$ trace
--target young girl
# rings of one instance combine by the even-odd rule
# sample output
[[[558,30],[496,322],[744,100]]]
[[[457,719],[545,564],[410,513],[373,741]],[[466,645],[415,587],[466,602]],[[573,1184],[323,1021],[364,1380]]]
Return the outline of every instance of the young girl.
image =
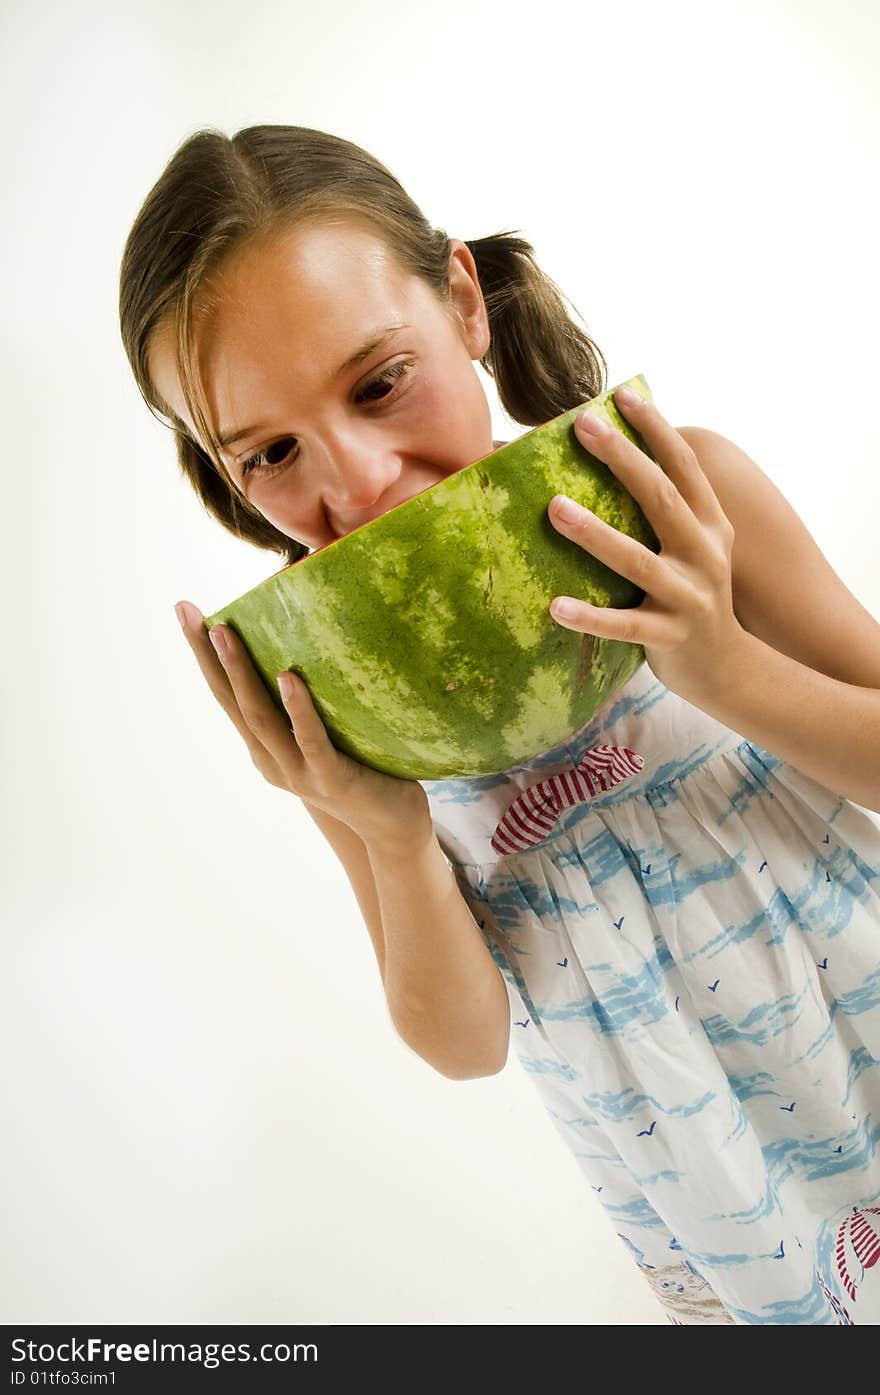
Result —
[[[880,1322],[880,832],[863,808],[880,811],[880,628],[840,582],[791,508],[747,455],[713,431],[671,427],[652,405],[616,398],[655,459],[615,432],[595,435],[581,416],[578,437],[638,498],[662,544],[657,556],[582,511],[569,521],[549,498],[547,515],[559,532],[641,586],[646,600],[629,611],[548,608],[547,624],[642,643],[648,660],[580,732],[513,769],[482,778],[406,782],[368,768],[333,748],[302,681],[291,680],[281,715],[233,630],[219,625],[209,639],[196,606],[181,602],[178,617],[212,692],[234,723],[264,779],[299,796],[343,863],[371,934],[392,1020],[402,1039],[437,1070],[456,1081],[499,1072],[512,1045],[617,1230],[673,1323],[840,1324]],[[431,227],[389,171],[360,147],[316,130],[262,125],[228,137],[202,130],[179,147],[139,211],[121,260],[120,319],[125,349],[145,402],[171,422],[182,471],[221,526],[293,563],[492,451],[490,410],[473,361],[491,372],[508,415],[531,427],[601,393],[605,359],[572,319],[526,242],[507,232],[465,243]],[[588,779],[605,761],[614,778]]]

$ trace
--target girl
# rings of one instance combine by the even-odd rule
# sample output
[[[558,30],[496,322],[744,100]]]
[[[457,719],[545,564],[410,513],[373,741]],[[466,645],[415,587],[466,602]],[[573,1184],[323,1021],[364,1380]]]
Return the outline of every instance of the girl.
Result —
[[[372,938],[391,1017],[403,1040],[438,1071],[456,1081],[499,1072],[512,1045],[624,1242],[674,1324],[848,1324],[880,1321],[880,896],[880,833],[863,808],[880,810],[880,628],[840,582],[791,508],[749,457],[714,431],[671,427],[651,404],[615,400],[645,440],[653,459],[617,433],[594,434],[588,412],[576,424],[581,443],[612,469],[644,508],[662,544],[657,556],[581,510],[570,518],[548,499],[553,526],[645,590],[641,606],[620,612],[553,600],[546,623],[642,643],[648,660],[581,732],[513,769],[480,779],[401,781],[363,766],[332,747],[303,682],[291,677],[281,715],[233,630],[219,625],[208,637],[196,606],[181,602],[177,614],[211,691],[237,727],[264,779],[299,796],[343,863]],[[603,391],[605,358],[574,322],[525,241],[507,232],[465,243],[430,225],[387,168],[354,144],[309,128],[258,126],[229,137],[202,130],[178,148],[137,215],[121,260],[120,319],[125,350],[145,401],[172,425],[181,470],[222,527],[293,563],[493,450],[489,405],[472,361],[491,372],[508,415],[532,427]],[[628,752],[615,778],[572,804],[569,771],[596,769],[596,746]],[[539,795],[550,812],[539,825],[528,817]]]

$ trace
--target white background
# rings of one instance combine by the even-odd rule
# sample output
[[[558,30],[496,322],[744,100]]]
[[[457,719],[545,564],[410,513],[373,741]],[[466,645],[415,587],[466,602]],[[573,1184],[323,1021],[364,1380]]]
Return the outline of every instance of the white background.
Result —
[[[3,166],[4,717],[3,1192],[11,1211],[4,1247],[1,1320],[8,1322],[663,1324],[667,1321],[513,1056],[501,1076],[459,1084],[443,1079],[404,1046],[390,1024],[368,935],[337,860],[297,801],[265,784],[199,672],[172,610],[185,597],[208,614],[279,568],[280,561],[223,533],[179,478],[171,436],[145,409],[123,354],[117,320],[118,264],[132,218],[174,150],[194,130],[274,123],[315,126],[359,143],[391,168],[434,224],[463,239],[519,228],[608,357],[611,385],[643,371],[664,417],[721,431],[747,450],[788,497],[849,589],[878,616],[878,484],[877,75],[880,10],[872,1],[755,3],[445,0],[441,3],[192,3],[25,5],[4,7]],[[476,368],[491,397],[497,438],[520,434],[499,409],[489,377]]]

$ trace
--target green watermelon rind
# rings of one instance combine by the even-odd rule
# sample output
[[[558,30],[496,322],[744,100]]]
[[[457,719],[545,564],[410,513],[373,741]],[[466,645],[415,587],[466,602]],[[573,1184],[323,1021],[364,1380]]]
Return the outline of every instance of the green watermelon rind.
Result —
[[[607,466],[589,453],[574,432],[574,419],[589,406],[650,456],[646,443],[614,405],[611,388],[464,468],[390,511],[276,574],[205,619],[205,628],[226,623],[240,636],[276,705],[284,711],[276,675],[290,669],[304,678],[334,746],[367,765],[400,778],[427,780],[497,773],[527,761],[578,731],[646,659],[641,645],[583,635],[560,626],[548,612],[551,598],[562,593],[616,609],[637,606],[645,593],[555,530],[546,512],[552,495],[566,492],[611,525],[657,552],[660,544],[640,507]],[[626,380],[643,398],[654,400],[642,374]]]

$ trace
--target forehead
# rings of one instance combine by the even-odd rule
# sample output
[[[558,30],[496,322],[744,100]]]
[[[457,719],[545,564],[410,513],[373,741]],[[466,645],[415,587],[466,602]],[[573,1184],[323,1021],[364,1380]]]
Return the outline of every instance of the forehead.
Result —
[[[269,235],[234,252],[207,281],[198,307],[199,319],[209,324],[262,321],[266,315],[293,313],[325,320],[326,316],[347,318],[361,306],[375,301],[384,307],[389,295],[403,295],[410,280],[376,230],[354,223],[307,223],[299,227]]]
[[[358,345],[360,333],[397,316],[405,320],[426,306],[427,285],[401,267],[377,231],[352,221],[342,224],[310,223],[268,236],[234,251],[206,281],[193,305],[193,343],[200,374],[213,410],[215,391],[225,396],[224,386],[233,378],[271,371],[273,353],[295,354],[298,368],[307,374],[311,363],[323,371]],[[179,379],[173,315],[167,315],[151,336],[148,362],[151,379],[161,398],[192,431]]]

